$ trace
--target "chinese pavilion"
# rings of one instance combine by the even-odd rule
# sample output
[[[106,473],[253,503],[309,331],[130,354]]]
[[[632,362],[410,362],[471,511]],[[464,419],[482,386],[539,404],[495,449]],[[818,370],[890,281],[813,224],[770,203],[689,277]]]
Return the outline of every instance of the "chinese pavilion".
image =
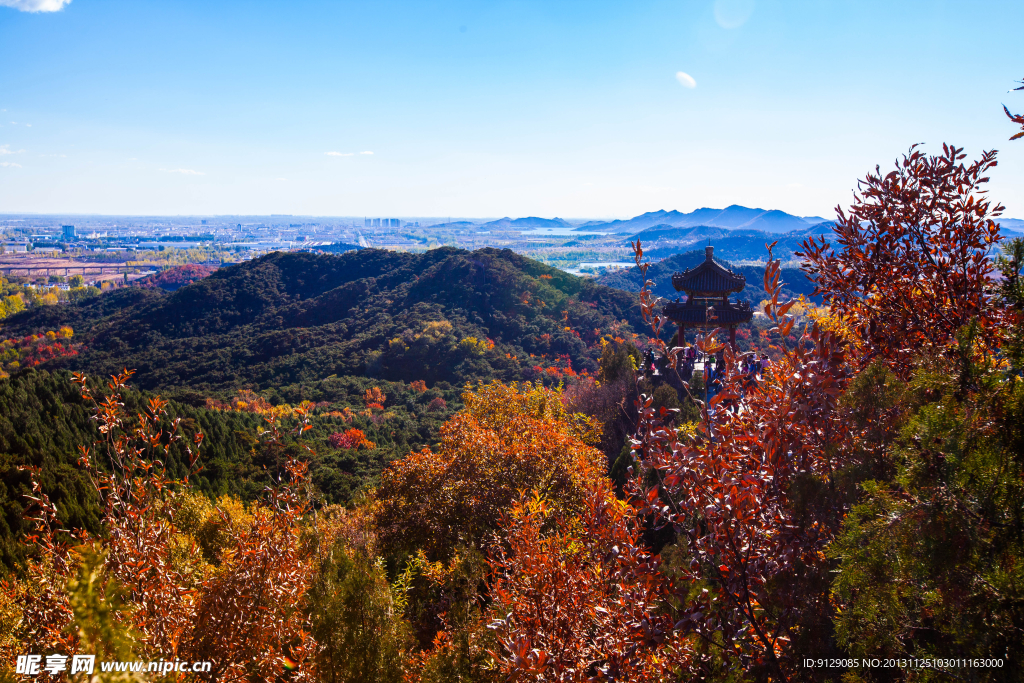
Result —
[[[673,275],[672,282],[675,289],[688,294],[685,303],[677,300],[666,305],[664,311],[665,316],[681,327],[683,335],[687,327],[729,327],[731,346],[736,349],[736,326],[752,320],[753,312],[747,302],[730,302],[729,294],[742,291],[745,286],[745,277],[726,268],[713,259],[713,246],[705,247],[706,260],[698,266]]]

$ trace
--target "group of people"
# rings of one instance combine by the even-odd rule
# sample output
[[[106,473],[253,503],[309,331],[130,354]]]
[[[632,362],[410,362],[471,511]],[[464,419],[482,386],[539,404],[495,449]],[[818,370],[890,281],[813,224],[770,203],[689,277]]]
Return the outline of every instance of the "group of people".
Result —
[[[681,375],[685,381],[689,381],[691,379],[694,368],[698,358],[698,354],[696,346],[692,345],[685,348],[681,360]]]
[[[771,361],[768,355],[762,352],[759,357],[757,353],[752,352],[744,355],[741,364],[742,372],[748,375],[759,376],[767,368],[771,366]]]
[[[759,354],[751,352],[744,355],[739,364],[739,368],[744,377],[742,383],[743,393],[757,386],[762,374],[772,364],[768,354]],[[709,399],[719,393],[722,389],[725,377],[725,362],[723,357],[719,356],[715,360],[714,364],[705,361],[704,368],[704,379]]]
[[[685,346],[679,359],[679,375],[683,381],[690,382],[697,362],[703,360],[703,378],[709,399],[721,392],[725,381],[726,367],[723,355],[713,356],[699,352],[697,344]],[[749,352],[743,355],[737,367],[743,375],[742,387],[744,393],[756,386],[763,373],[772,363],[768,355],[764,353]],[[652,377],[666,376],[672,374],[667,366],[667,359],[656,355],[651,348],[644,353],[643,364],[645,373]]]

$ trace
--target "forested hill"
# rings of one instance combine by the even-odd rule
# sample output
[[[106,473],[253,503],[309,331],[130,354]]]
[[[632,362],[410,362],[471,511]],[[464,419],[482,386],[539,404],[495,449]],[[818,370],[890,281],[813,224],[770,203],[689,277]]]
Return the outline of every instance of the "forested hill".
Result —
[[[135,387],[164,390],[183,386],[202,391],[229,390],[242,385],[258,389],[315,381],[334,375],[361,375],[393,380],[457,383],[494,377],[506,380],[531,379],[549,366],[595,371],[602,335],[627,337],[644,332],[634,294],[570,275],[506,250],[441,248],[420,255],[367,249],[338,256],[303,253],[278,253],[221,269],[209,277],[170,293],[157,289],[127,288],[77,304],[36,309],[6,320],[4,335],[19,336],[70,325],[84,347],[80,355],[60,362],[73,369],[108,374],[125,367],[136,368]]]
[[[646,277],[654,282],[653,290],[656,295],[668,299],[674,299],[682,295],[672,287],[671,278],[673,274],[698,265],[705,260],[705,253],[703,249],[674,255],[651,264]],[[764,266],[736,266],[720,259],[715,259],[746,278],[746,288],[739,293],[731,295],[735,300],[757,303],[768,297],[763,287]],[[611,271],[596,279],[597,283],[627,291],[638,291],[642,284],[639,269],[634,266],[630,268]],[[814,288],[813,284],[802,271],[796,268],[782,268],[783,296],[787,298],[794,298],[802,294],[809,298]]]

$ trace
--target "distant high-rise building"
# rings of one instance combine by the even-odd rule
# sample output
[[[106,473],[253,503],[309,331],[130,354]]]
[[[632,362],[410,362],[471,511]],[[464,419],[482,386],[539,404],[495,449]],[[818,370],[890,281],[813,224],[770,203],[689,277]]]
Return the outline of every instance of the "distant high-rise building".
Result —
[[[75,225],[62,225],[62,234],[64,239],[68,240],[72,240],[77,237]]]
[[[381,227],[381,220],[380,218],[377,218],[373,219],[372,227]]]
[[[387,227],[401,227],[401,223],[400,219],[391,218],[393,219],[387,219]]]
[[[207,225],[208,223],[209,222],[205,219],[202,219],[201,222],[202,225]]]
[[[369,228],[367,227],[372,227],[372,219],[368,218],[364,218],[364,227]]]

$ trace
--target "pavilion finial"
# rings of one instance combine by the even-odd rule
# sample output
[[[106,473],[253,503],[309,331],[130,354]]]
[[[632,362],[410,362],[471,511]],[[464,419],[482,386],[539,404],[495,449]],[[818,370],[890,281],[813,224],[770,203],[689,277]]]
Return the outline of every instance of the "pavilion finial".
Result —
[[[712,261],[713,259],[713,248],[714,247],[709,244],[705,249],[706,255],[706,261]]]

